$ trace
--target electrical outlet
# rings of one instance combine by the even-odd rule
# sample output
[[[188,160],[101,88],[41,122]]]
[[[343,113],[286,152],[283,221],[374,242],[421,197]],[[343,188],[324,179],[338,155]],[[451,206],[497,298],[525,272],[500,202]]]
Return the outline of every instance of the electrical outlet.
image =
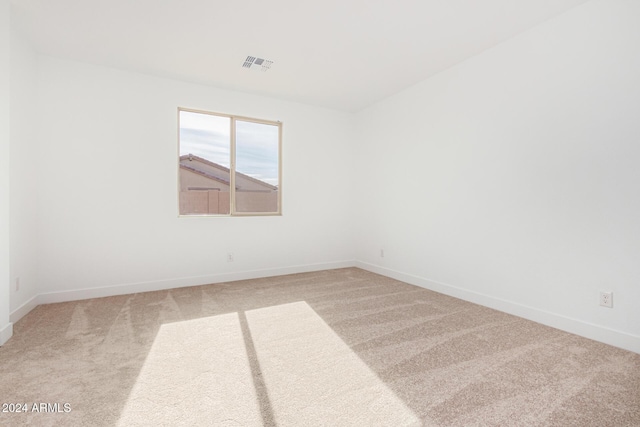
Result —
[[[233,262],[234,260],[234,254],[230,252],[227,255],[227,261],[229,262]]]
[[[383,258],[384,258],[385,254],[384,253],[384,249],[381,249],[380,252],[380,257]]]
[[[15,289],[16,292],[20,290],[20,278],[18,278],[20,277],[16,278]]]
[[[607,308],[612,308],[613,303],[612,300],[612,292],[600,292],[600,306],[609,307]]]

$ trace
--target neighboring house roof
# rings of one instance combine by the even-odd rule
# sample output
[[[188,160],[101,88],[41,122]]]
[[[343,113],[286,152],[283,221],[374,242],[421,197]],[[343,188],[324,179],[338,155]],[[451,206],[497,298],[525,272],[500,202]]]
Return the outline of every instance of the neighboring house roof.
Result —
[[[186,165],[181,163],[180,168],[197,174],[224,184],[226,185],[230,185],[230,184],[229,180],[226,180],[222,178],[215,176],[204,171],[198,169],[189,165]]]
[[[198,163],[199,163],[218,169],[229,176],[230,172],[229,168],[192,154],[188,154],[186,155],[180,156],[180,168],[186,170],[227,185],[230,185],[230,181],[222,177],[214,175],[198,167]],[[236,177],[244,179],[253,182],[262,186],[269,190],[278,190],[278,187],[270,184],[237,171],[236,172]]]

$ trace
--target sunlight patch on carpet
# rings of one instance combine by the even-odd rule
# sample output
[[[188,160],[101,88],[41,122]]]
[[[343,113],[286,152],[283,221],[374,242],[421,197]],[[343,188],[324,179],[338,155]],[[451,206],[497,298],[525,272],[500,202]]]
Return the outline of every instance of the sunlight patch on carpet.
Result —
[[[305,301],[246,311],[161,325],[120,417],[119,426],[165,425],[284,426],[318,425],[367,426],[405,426],[420,425],[419,419],[338,336]]]
[[[338,336],[305,301],[247,311],[246,315],[262,375],[266,387],[276,423],[281,426],[319,425],[386,426],[420,425],[419,419]]]
[[[236,425],[243,426],[262,425],[262,419],[258,405],[250,367],[245,349],[245,345],[237,312],[212,317],[166,324],[161,326],[129,397],[119,421],[119,426],[180,425]]]

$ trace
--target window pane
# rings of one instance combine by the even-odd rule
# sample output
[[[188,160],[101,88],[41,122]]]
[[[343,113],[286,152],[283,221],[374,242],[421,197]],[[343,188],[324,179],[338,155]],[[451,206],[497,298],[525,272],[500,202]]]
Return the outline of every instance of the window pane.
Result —
[[[236,173],[235,177],[236,193],[236,212],[274,213],[278,212],[279,170],[279,126],[246,121],[236,120]]]
[[[230,214],[230,170],[230,148],[231,144],[230,131],[231,118],[207,114],[184,111],[180,111],[180,215]]]

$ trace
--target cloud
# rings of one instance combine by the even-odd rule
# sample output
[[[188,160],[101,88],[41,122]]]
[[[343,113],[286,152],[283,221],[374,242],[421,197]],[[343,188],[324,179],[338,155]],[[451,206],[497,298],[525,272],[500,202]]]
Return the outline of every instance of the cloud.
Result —
[[[279,126],[236,120],[236,167],[238,171],[274,185],[279,185],[279,141]],[[180,155],[193,154],[224,166],[230,167],[230,118],[206,114],[180,111]]]

